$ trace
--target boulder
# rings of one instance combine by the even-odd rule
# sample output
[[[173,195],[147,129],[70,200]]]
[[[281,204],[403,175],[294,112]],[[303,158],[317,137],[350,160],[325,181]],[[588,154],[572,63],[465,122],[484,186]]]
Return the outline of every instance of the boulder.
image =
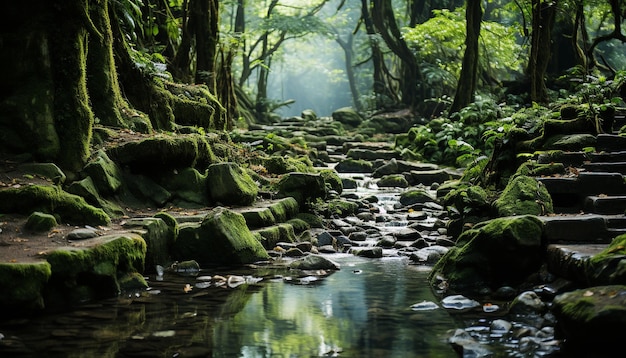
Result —
[[[157,265],[164,265],[171,262],[170,253],[170,249],[173,245],[176,239],[175,232],[176,229],[168,225],[164,219],[154,217],[148,218],[134,218],[126,221],[124,227],[128,228],[141,235],[147,245],[146,258],[146,267],[153,268]]]
[[[64,173],[56,164],[52,163],[24,163],[20,164],[18,170],[28,174],[40,176],[46,178],[50,180],[55,184],[60,185],[64,183],[66,179],[66,175]]]
[[[389,187],[408,188],[409,184],[404,175],[400,174],[392,174],[390,175],[386,175],[379,179],[376,183],[378,187]]]
[[[546,215],[554,212],[551,197],[546,187],[533,178],[526,176],[517,176],[510,181],[500,196],[494,203],[496,209],[499,216],[530,215]]]
[[[556,296],[551,307],[553,313],[557,319],[556,330],[557,337],[564,340],[563,352],[565,356],[589,357],[593,356],[602,357],[610,357],[623,349],[623,333],[626,328],[626,285],[610,285],[608,286],[596,286],[564,293]]]
[[[289,267],[293,269],[308,270],[339,270],[341,265],[329,259],[319,255],[312,254],[296,260],[290,263]]]
[[[83,170],[92,180],[99,193],[106,196],[112,195],[118,191],[122,185],[122,177],[119,169],[115,163],[110,159],[104,151],[99,151],[95,159],[88,163]]]
[[[99,298],[114,297],[120,294],[121,290],[119,279],[130,273],[138,272],[143,273],[145,264],[146,244],[139,234],[114,234],[97,237],[76,242],[71,246],[56,249],[46,253],[45,257],[50,264],[52,273],[48,287],[51,300],[59,300],[54,304],[77,303]]]
[[[211,198],[218,203],[228,205],[238,205],[243,206],[252,204],[256,199],[258,192],[257,184],[253,181],[251,177],[236,164],[231,162],[224,162],[210,165],[207,171],[207,176],[206,181]]]
[[[0,287],[6,288],[0,291],[0,316],[6,318],[28,313],[32,311],[42,310],[45,306],[43,294],[44,289],[51,276],[51,265],[47,262],[39,262],[35,263],[0,263]]]
[[[11,188],[0,190],[0,213],[18,213],[28,215],[35,211],[40,211],[45,213],[57,215],[65,222],[74,224],[107,225],[110,221],[110,217],[101,209],[88,204],[82,197],[65,192],[59,186],[35,185],[30,185],[17,188]]]
[[[323,178],[320,174],[311,174],[307,173],[293,172],[283,176],[276,185],[279,197],[293,197],[298,203],[300,207],[304,207],[307,203],[314,202],[317,198],[325,199],[327,194],[326,185]]]
[[[331,115],[333,120],[339,122],[343,125],[354,128],[359,126],[363,120],[357,111],[350,107],[345,107],[335,110]]]
[[[189,203],[203,206],[207,206],[209,202],[209,198],[207,182],[207,176],[201,173],[194,168],[187,167],[176,171],[164,173],[165,175],[160,179],[160,183],[166,190],[172,194],[174,198],[178,199],[184,203]]]
[[[430,202],[435,201],[433,197],[425,190],[421,189],[413,189],[406,191],[402,192],[399,200],[402,205],[407,206],[414,205],[414,204]]]
[[[254,237],[246,225],[244,217],[240,214],[222,207],[217,207],[209,212],[200,223],[192,223],[180,226],[178,238],[173,246],[173,259],[181,261],[193,259],[204,265],[226,264],[235,265],[246,264],[268,259],[268,255],[261,243]]]
[[[363,160],[358,160],[347,158],[338,163],[335,167],[335,170],[340,173],[372,173],[373,169],[373,164],[371,161]]]
[[[609,246],[599,253],[591,257],[585,268],[585,273],[586,281],[592,283],[592,285],[615,285],[617,284],[626,285],[626,234],[622,234],[613,239]]]
[[[464,291],[477,292],[485,288],[493,289],[506,285],[513,286],[521,283],[531,274],[538,271],[542,263],[543,249],[542,243],[543,223],[535,216],[520,216],[516,217],[499,218],[484,222],[467,231],[463,232],[457,241],[457,246],[450,249],[433,268],[429,276],[432,284],[436,284],[439,279],[444,278],[452,291]]]

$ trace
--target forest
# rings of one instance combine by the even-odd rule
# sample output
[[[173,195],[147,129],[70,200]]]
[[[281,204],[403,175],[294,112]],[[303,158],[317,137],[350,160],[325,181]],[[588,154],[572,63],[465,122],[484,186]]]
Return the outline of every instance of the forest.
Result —
[[[11,153],[29,152],[38,160],[53,160],[69,171],[78,171],[90,156],[89,145],[95,124],[143,131],[173,131],[177,125],[192,125],[209,130],[226,131],[301,113],[306,108],[327,116],[336,109],[347,106],[367,115],[408,109],[415,123],[424,123],[436,118],[446,123],[444,134],[418,129],[415,149],[431,161],[461,166],[481,155],[489,155],[494,145],[516,127],[535,128],[557,107],[572,103],[596,119],[604,110],[622,105],[621,95],[625,64],[622,26],[626,5],[620,0],[515,0],[461,1],[457,0],[373,1],[306,0],[230,1],[206,0],[75,0],[71,1],[33,1],[9,4],[1,30],[2,66],[0,148]]]

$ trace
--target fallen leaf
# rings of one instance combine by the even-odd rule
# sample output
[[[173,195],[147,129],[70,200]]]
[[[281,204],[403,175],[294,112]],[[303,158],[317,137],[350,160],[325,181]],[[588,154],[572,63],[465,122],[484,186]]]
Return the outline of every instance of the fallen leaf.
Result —
[[[183,291],[186,293],[190,293],[188,292],[192,291],[193,287],[189,284],[186,284],[184,288],[183,287]]]

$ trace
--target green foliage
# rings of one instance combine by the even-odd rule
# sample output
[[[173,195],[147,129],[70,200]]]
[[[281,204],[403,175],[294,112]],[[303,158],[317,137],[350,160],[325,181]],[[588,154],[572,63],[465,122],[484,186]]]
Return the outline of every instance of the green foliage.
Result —
[[[431,19],[412,28],[404,28],[404,35],[407,41],[416,53],[421,62],[424,77],[430,88],[434,90],[433,97],[453,93],[460,73],[465,39],[465,18],[463,8],[459,8],[454,11],[450,11],[446,9],[433,11],[434,15]],[[514,29],[492,21],[482,21],[480,40],[480,71],[500,80],[510,78],[512,74],[519,73],[523,61],[515,55],[523,52],[521,46],[517,44]]]

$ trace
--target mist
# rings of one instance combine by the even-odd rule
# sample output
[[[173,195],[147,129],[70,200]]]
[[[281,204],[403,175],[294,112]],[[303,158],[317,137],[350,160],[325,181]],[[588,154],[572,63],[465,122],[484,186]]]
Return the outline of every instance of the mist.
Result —
[[[284,101],[291,99],[296,100],[293,104],[279,108],[276,112],[283,117],[299,116],[304,109],[311,109],[319,116],[330,116],[335,109],[353,105],[345,69],[344,53],[339,45],[331,39],[317,35],[305,40],[293,40],[284,44],[284,57],[281,62],[272,65],[268,81],[268,97],[273,100]]]

